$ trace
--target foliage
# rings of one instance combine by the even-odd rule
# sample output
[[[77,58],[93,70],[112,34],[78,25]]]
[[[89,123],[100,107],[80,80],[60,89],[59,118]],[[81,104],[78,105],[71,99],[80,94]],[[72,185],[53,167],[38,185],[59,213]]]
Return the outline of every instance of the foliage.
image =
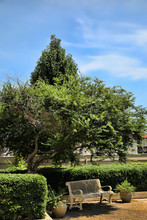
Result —
[[[116,192],[134,192],[136,188],[137,187],[135,187],[132,185],[126,180],[120,184],[117,185],[115,189]]]
[[[48,184],[56,191],[60,189],[64,189],[66,188],[65,183],[69,181],[79,180],[86,179],[100,179],[102,185],[111,185],[113,189],[115,188],[117,184],[119,184],[125,180],[128,179],[130,183],[134,186],[135,186],[137,191],[147,191],[147,165],[145,164],[141,165],[133,164],[103,164],[99,165],[90,165],[71,167],[63,167],[59,168],[47,167],[39,167],[37,172],[46,177]]]
[[[71,76],[69,81],[63,81],[62,77],[58,78],[55,85],[51,85],[47,84],[43,81],[39,81],[34,85],[30,86],[26,84],[23,85],[19,83],[15,86],[9,82],[4,85],[0,95],[1,99],[0,122],[1,145],[3,148],[7,146],[8,149],[17,155],[20,155],[27,159],[28,168],[31,172],[35,172],[38,165],[45,159],[52,159],[54,164],[60,165],[64,162],[72,161],[76,160],[76,154],[81,152],[82,148],[89,150],[93,153],[98,154],[102,151],[106,156],[112,158],[117,152],[121,162],[126,162],[126,157],[128,146],[131,146],[134,140],[140,141],[146,124],[145,118],[146,110],[140,107],[134,106],[134,99],[131,94],[121,88],[110,88],[105,86],[103,82],[97,79],[93,81],[88,78]],[[61,81],[63,82],[61,86]]]
[[[13,164],[10,160],[8,160],[4,163],[6,163],[8,167],[7,170],[8,172],[12,172],[18,170],[26,170],[27,168],[27,163],[23,160],[19,160],[17,165]]]
[[[16,220],[21,217],[24,218],[28,217],[30,219],[35,219],[39,218],[41,219],[45,217],[46,204],[47,196],[47,187],[46,180],[43,176],[37,175],[32,175],[24,174],[26,175],[18,174],[1,174],[0,177],[0,219],[5,220]]]
[[[142,164],[147,165],[147,162],[130,162],[130,164],[134,164],[135,166],[135,164],[140,165],[144,165]]]
[[[146,115],[146,109],[139,107],[134,106],[134,98],[132,93],[128,92],[120,87],[116,87],[108,88],[110,87],[105,87],[103,83],[97,79],[95,79],[94,82],[89,81],[85,87],[85,94],[90,95],[93,99],[91,103],[91,108],[86,109],[87,125],[86,133],[87,137],[87,144],[90,150],[99,155],[99,152],[104,152],[107,156],[111,158],[117,153],[119,156],[120,162],[126,162],[126,157],[129,146],[133,146],[132,145],[134,141],[141,141],[142,135],[146,126],[145,113]]]
[[[29,108],[30,108],[29,104],[31,103],[31,98],[29,95],[29,85],[27,84],[21,85],[18,83],[17,85],[13,85],[13,84],[9,82],[4,84],[3,88],[0,95],[2,108],[0,112],[1,138],[1,143],[2,147],[6,147],[15,154],[20,154],[19,150],[21,147],[22,154],[25,158],[26,154],[31,153],[31,147],[33,147],[33,145],[32,141],[30,141],[28,137],[32,136],[34,139],[35,133],[35,124],[33,127],[33,121],[32,124],[29,118],[31,118],[31,112],[27,113]],[[33,110],[35,115],[38,109],[37,110]],[[33,102],[32,105],[34,104]]]
[[[120,184],[127,179],[134,186],[135,186],[137,191],[147,191],[147,165],[146,163],[142,164],[135,164],[130,163],[128,164],[112,164],[90,165],[81,166],[69,167],[62,167],[58,168],[52,167],[39,167],[37,171],[40,174],[44,176],[47,180],[47,182],[52,188],[54,190],[60,194],[61,189],[66,189],[65,183],[68,181],[86,179],[93,179],[97,178],[101,180],[101,184],[104,185],[111,185],[113,189],[115,188],[117,184]],[[17,170],[10,173],[23,173],[27,171],[19,171]],[[0,173],[8,173],[7,169],[3,170],[0,170]]]
[[[49,158],[52,158],[52,155],[54,155],[54,146],[46,145],[48,139],[57,135],[62,126],[60,118],[56,116],[56,111],[52,108],[51,108],[54,102],[54,96],[50,96],[54,91],[53,87],[45,85],[43,82],[39,84],[31,87],[26,84],[22,85],[18,83],[16,86],[9,82],[5,84],[1,93],[1,103],[3,107],[0,113],[0,117],[1,133],[2,141],[1,143],[2,147],[8,146],[6,147],[15,154],[20,155],[27,159],[28,166],[28,170],[35,169],[42,160],[46,157],[48,152],[50,153]],[[46,105],[45,92],[47,95],[47,99],[51,104]],[[60,94],[60,91],[57,93]]]
[[[56,208],[57,208],[59,202],[63,202],[63,197],[65,193],[62,189],[60,192],[61,193],[56,193],[55,190],[52,189],[51,186],[48,186],[48,190],[47,205],[47,210],[53,211],[52,210]]]
[[[61,40],[56,38],[55,35],[51,35],[51,41],[50,43],[44,51],[42,51],[42,55],[39,59],[36,66],[34,71],[31,74],[31,84],[34,84],[40,78],[44,80],[48,83],[52,85],[56,84],[55,83],[55,78],[61,76],[61,75],[64,76],[64,80],[68,79],[69,75],[73,73],[76,74],[77,74],[77,65],[70,54],[66,55],[65,54],[65,49],[61,47]]]
[[[36,172],[37,168],[42,161],[46,159],[51,159],[53,164],[60,165],[65,162],[70,161],[73,165],[77,159],[77,155],[84,149],[90,151],[92,156],[95,154],[98,155],[102,152],[107,157],[112,158],[118,153],[120,162],[126,162],[127,153],[134,141],[140,142],[143,134],[146,128],[146,121],[145,116],[147,113],[146,109],[140,106],[135,106],[135,99],[133,94],[120,87],[107,87],[101,80],[81,77],[77,73],[77,66],[70,55],[65,56],[65,50],[60,46],[61,41],[52,34],[50,45],[43,52],[31,77],[31,87],[27,82],[26,84],[8,82],[4,84],[0,93],[0,144],[3,149],[7,148],[15,155],[23,157],[27,163],[29,172]]]

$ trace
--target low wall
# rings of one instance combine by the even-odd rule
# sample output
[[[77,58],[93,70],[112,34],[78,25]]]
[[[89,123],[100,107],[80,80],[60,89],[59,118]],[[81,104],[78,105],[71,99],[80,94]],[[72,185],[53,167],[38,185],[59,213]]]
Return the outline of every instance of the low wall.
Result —
[[[132,198],[133,199],[147,199],[147,192],[146,191],[144,192],[134,192]],[[112,202],[118,200],[120,200],[120,194],[118,193],[114,193],[113,197],[112,198]],[[65,199],[67,203],[70,203],[69,195],[66,195],[62,198]],[[88,198],[90,199],[86,199],[85,202],[88,201],[97,201],[97,199],[95,198]],[[107,198],[108,200],[108,198],[107,194],[106,197],[104,194],[103,199]]]
[[[10,157],[9,155],[8,157],[4,156],[6,157],[0,156],[0,169],[3,169],[8,168],[7,163],[7,162],[11,161],[13,163],[15,159],[14,157]]]
[[[12,156],[0,156],[0,169],[4,169],[8,168],[7,162],[11,161],[13,163],[15,160],[16,159]],[[41,166],[47,166],[51,165],[51,163],[47,161],[43,161],[45,162],[41,163]]]
[[[127,162],[147,162],[147,154],[141,154],[143,155],[138,155],[128,156],[127,158]],[[100,159],[102,158],[93,158],[93,163],[98,164],[108,164],[117,163],[118,161],[118,156],[116,156],[114,161],[112,161],[112,160],[108,158],[103,160]],[[15,159],[14,158],[13,156],[3,157],[5,156],[0,156],[0,169],[4,169],[8,167],[6,163],[6,162],[11,161],[13,163]],[[90,158],[90,156],[81,156],[80,160],[80,164],[84,165],[85,164],[89,164],[91,163]],[[45,162],[41,163],[41,166],[47,166],[51,165],[51,162],[47,161],[43,161]]]

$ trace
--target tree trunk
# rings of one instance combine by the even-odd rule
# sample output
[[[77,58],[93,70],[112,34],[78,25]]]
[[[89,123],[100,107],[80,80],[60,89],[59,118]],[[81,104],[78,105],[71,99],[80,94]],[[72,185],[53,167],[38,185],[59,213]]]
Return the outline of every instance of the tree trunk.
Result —
[[[46,154],[42,154],[44,155],[40,155],[38,159],[35,159],[37,160],[33,163],[32,170],[33,168],[32,172],[34,173],[37,173],[37,169],[38,167],[41,163],[46,157]]]
[[[124,163],[126,163],[127,157],[127,156],[126,152],[120,152],[122,151],[118,152],[119,160],[119,162]]]
[[[35,148],[33,152],[29,155],[27,159],[28,167],[28,173],[36,173],[37,172],[37,168],[34,167],[33,161],[38,151],[38,142],[39,132],[38,132],[35,137]]]

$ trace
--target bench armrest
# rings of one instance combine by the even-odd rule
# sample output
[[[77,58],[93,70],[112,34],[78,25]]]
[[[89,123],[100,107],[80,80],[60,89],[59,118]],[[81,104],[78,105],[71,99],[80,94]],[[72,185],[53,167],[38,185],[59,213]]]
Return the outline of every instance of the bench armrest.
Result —
[[[107,186],[108,190],[108,191],[112,191],[112,187],[108,185],[104,186],[101,186],[101,188],[106,188]]]
[[[74,195],[81,195],[79,196],[83,195],[83,191],[81,190],[73,190],[72,193]]]

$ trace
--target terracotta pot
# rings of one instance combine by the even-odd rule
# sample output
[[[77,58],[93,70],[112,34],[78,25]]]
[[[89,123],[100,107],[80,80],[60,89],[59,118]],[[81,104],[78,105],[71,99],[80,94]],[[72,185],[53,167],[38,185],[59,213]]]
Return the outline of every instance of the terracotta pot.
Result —
[[[123,202],[130,203],[132,198],[132,192],[127,192],[121,191],[120,193],[120,197],[122,201]]]
[[[59,202],[57,208],[56,207],[53,211],[54,216],[58,218],[60,217],[64,217],[64,216],[66,213],[67,209],[67,205],[65,203],[61,202]]]

